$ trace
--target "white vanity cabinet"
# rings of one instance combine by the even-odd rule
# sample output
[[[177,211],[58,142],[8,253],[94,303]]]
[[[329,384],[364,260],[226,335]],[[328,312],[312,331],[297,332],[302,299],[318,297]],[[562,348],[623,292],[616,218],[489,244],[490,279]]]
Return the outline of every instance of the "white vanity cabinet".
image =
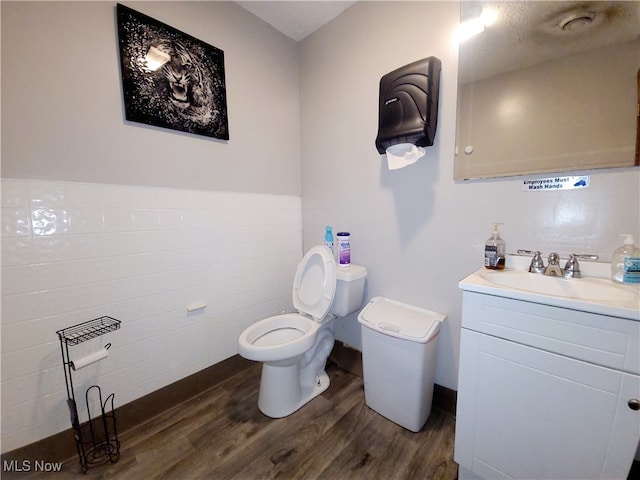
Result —
[[[626,479],[640,439],[640,321],[582,311],[464,290],[455,445],[455,460],[460,466],[459,478],[512,479]]]

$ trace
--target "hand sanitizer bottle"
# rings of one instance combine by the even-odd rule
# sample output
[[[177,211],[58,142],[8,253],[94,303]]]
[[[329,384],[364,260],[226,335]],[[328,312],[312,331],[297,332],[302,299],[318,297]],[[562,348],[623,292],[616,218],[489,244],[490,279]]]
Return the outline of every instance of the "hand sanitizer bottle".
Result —
[[[625,283],[640,284],[640,249],[634,245],[634,237],[630,234],[619,234],[625,237],[624,244],[613,252],[613,256],[611,266],[611,279],[616,282]]]
[[[495,270],[503,270],[505,267],[506,242],[500,237],[499,227],[497,227],[503,223],[495,223],[493,231],[490,238],[485,242],[484,259],[485,268]]]

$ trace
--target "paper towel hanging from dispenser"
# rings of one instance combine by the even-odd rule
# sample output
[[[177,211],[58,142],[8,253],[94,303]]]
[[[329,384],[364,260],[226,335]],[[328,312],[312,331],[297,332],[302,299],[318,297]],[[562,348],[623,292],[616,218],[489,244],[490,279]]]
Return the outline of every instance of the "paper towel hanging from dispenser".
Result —
[[[437,58],[432,56],[409,64],[395,70],[383,76],[380,81],[379,106],[379,125],[376,146],[379,154],[385,154],[388,148],[400,144],[409,144],[418,147],[424,147],[433,145],[437,125],[441,61]]]

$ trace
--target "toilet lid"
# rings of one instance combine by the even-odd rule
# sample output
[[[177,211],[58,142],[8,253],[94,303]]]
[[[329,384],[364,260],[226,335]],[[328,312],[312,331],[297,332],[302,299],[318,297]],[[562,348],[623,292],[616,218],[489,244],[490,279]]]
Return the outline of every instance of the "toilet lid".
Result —
[[[317,321],[321,321],[326,315],[330,308],[334,298],[336,287],[336,265],[331,251],[325,245],[318,245],[311,248],[306,254],[298,265],[293,286],[293,305],[301,313],[305,313],[311,316]]]

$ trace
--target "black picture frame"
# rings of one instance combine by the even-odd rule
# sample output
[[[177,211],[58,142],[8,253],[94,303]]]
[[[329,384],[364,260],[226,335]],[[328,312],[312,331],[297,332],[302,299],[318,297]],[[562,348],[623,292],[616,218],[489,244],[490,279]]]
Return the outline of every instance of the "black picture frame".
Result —
[[[185,33],[121,4],[117,4],[116,9],[125,115],[126,120],[229,141],[224,58],[223,51]]]

